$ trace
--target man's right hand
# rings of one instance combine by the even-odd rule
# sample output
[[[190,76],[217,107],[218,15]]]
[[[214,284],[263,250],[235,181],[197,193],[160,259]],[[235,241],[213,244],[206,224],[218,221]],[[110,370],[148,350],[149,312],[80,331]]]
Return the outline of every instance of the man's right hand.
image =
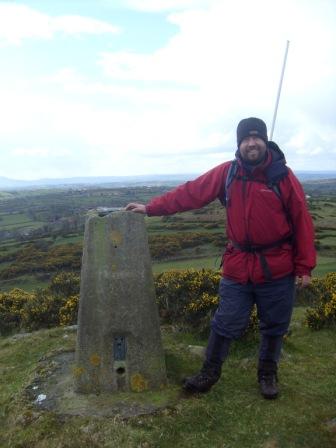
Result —
[[[137,213],[146,214],[146,206],[142,204],[136,203],[129,203],[125,208],[126,211],[131,211]]]

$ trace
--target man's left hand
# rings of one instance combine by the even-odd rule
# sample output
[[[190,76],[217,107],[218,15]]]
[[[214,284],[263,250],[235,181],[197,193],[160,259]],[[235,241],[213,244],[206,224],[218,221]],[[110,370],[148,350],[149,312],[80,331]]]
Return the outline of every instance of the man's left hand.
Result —
[[[304,275],[300,276],[296,276],[295,279],[295,285],[299,288],[304,288],[308,286],[311,282],[311,277],[307,275]]]

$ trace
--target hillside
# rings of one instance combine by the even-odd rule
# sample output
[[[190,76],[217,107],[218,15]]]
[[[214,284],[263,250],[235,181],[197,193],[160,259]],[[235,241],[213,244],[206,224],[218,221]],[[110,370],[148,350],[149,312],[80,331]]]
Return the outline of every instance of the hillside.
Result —
[[[88,210],[100,206],[124,207],[128,202],[147,202],[151,197],[159,195],[172,188],[166,185],[128,188],[84,188],[29,190],[11,190],[0,196],[0,291],[18,287],[28,290],[46,286],[54,274],[61,270],[73,270],[79,272],[80,267],[85,216]],[[220,202],[216,201],[202,209],[167,217],[154,217],[146,219],[154,272],[160,272],[172,269],[183,269],[189,267],[219,269],[220,261],[225,245],[225,212]],[[316,246],[318,250],[318,265],[314,273],[315,277],[336,270],[336,180],[321,180],[304,183],[310,209],[316,229]]]
[[[25,388],[39,375],[48,375],[48,355],[74,349],[75,334],[71,329],[61,328],[40,331],[18,337],[0,338],[0,446],[4,448],[14,447],[55,448],[61,447],[74,448],[114,448],[118,447],[137,448],[168,448],[172,447],[191,448],[227,447],[234,448],[332,448],[336,446],[336,392],[334,330],[312,331],[302,325],[304,309],[300,307],[295,309],[290,335],[285,342],[280,372],[280,382],[281,394],[277,401],[267,401],[260,397],[256,381],[256,366],[258,341],[252,338],[235,343],[232,348],[230,357],[224,366],[222,378],[208,395],[188,398],[179,395],[181,378],[198,370],[201,361],[187,350],[188,344],[205,344],[205,342],[187,334],[175,333],[170,328],[162,329],[169,383],[167,389],[157,393],[157,400],[170,396],[168,407],[153,415],[135,417],[124,420],[117,416],[101,418],[59,415],[41,409],[27,398]],[[146,395],[136,398],[146,400]]]

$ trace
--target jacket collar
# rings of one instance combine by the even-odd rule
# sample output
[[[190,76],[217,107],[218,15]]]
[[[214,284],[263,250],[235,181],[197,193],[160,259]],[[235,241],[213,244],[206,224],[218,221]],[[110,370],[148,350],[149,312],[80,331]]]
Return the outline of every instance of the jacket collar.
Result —
[[[269,141],[264,161],[260,164],[255,166],[246,164],[242,159],[238,149],[235,154],[235,155],[239,165],[245,174],[252,177],[265,176],[269,182],[277,182],[288,174],[288,170],[284,154],[276,143]]]

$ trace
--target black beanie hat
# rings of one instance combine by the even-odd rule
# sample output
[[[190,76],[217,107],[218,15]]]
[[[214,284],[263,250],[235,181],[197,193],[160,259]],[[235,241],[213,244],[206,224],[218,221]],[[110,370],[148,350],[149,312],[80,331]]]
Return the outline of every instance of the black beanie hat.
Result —
[[[240,121],[237,127],[237,141],[238,149],[243,139],[249,136],[254,135],[262,139],[266,144],[268,143],[267,128],[265,122],[258,118],[250,117]]]

